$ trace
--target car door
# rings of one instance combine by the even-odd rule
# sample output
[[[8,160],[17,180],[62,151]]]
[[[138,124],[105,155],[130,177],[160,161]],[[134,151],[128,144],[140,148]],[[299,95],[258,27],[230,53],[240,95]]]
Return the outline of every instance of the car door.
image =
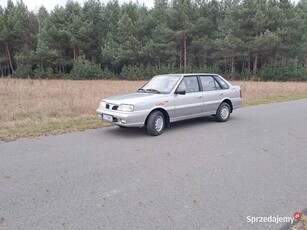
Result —
[[[199,84],[197,76],[185,76],[182,80],[178,87],[176,91],[181,93],[185,92],[185,94],[180,94],[176,93],[174,97],[175,97],[175,117],[180,119],[181,118],[188,118],[195,117],[203,112],[203,96],[201,91],[200,90]]]
[[[215,113],[223,99],[224,95],[223,97],[224,91],[223,90],[217,81],[211,76],[200,76],[200,82],[202,87],[203,93],[203,102],[204,100],[203,111],[206,113],[211,113],[209,112]]]

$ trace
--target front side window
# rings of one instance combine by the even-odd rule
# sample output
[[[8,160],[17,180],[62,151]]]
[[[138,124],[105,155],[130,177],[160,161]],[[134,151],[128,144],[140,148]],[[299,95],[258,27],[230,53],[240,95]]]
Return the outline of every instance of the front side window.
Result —
[[[210,76],[202,76],[200,77],[203,90],[203,91],[207,91],[220,90],[221,88],[217,81],[212,77]]]
[[[199,91],[199,86],[198,81],[196,76],[192,76],[194,77],[184,77],[177,90],[178,91],[185,91],[186,93],[197,92]]]

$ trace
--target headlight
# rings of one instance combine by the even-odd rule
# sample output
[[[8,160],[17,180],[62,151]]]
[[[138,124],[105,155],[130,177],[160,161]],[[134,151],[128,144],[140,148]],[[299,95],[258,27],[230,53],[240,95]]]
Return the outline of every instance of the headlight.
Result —
[[[118,107],[118,111],[128,112],[132,112],[134,110],[134,106],[133,105],[129,105],[123,104]]]
[[[100,108],[106,108],[106,102],[102,100],[99,105]]]

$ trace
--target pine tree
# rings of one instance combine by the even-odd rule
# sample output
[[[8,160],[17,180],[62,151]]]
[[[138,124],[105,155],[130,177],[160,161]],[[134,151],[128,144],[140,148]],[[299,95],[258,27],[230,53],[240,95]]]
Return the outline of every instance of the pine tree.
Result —
[[[226,1],[225,10],[225,15],[224,19],[220,22],[219,27],[219,38],[215,40],[215,44],[217,51],[216,49],[215,55],[217,55],[217,59],[221,60],[226,59],[226,64],[229,63],[230,65],[230,71],[232,75],[235,73],[235,62],[237,57],[241,57],[245,55],[246,50],[245,49],[245,45],[241,39],[242,31],[241,32],[242,22],[242,16],[241,7],[238,1],[234,1]]]

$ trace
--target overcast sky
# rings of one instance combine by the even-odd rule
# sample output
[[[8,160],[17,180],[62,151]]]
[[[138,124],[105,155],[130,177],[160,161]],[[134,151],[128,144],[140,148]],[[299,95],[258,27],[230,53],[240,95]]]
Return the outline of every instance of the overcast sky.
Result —
[[[68,0],[23,0],[23,2],[27,5],[29,10],[33,10],[36,11],[38,10],[40,6],[44,5],[47,9],[49,12],[57,5],[64,6],[67,1]],[[132,2],[137,2],[137,1],[141,4],[145,3],[144,4],[148,7],[153,7],[154,3],[154,0],[132,0]],[[7,0],[0,0],[0,5],[4,8],[5,8],[7,4]],[[130,2],[130,0],[119,0],[119,3]],[[80,4],[82,4],[88,0],[77,0]],[[101,2],[106,3],[110,0],[100,0]],[[297,2],[300,0],[291,0],[291,2]],[[16,0],[13,0],[14,3],[16,3]]]
[[[40,8],[39,7],[43,5],[49,11],[51,11],[57,5],[63,6],[66,4],[67,0],[23,0],[23,2],[27,5],[29,10],[33,10],[36,11]],[[154,2],[153,0],[138,0],[139,3],[142,4],[144,3],[146,6],[151,7],[153,6]],[[7,5],[7,0],[0,0],[0,4],[4,9]],[[130,0],[119,0],[119,3],[130,2]],[[82,4],[88,0],[77,0],[80,4]],[[103,3],[106,3],[110,0],[99,0]],[[137,0],[132,0],[132,2],[137,2]],[[16,3],[16,0],[13,0],[14,3]]]

